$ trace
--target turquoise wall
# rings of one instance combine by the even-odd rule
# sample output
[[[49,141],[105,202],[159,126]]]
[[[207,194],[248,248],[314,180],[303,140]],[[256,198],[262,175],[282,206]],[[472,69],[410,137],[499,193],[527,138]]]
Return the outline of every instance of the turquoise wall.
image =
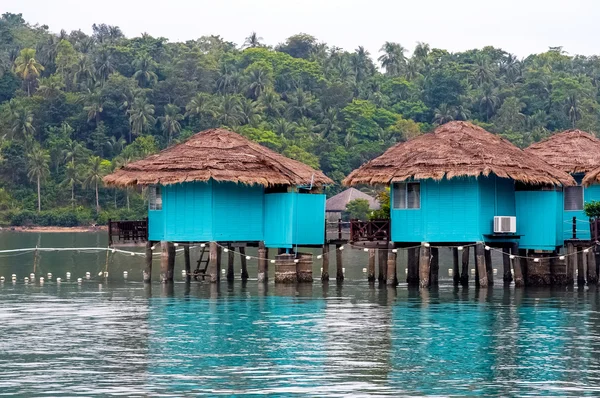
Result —
[[[517,228],[518,234],[523,235],[519,241],[520,247],[524,249],[553,250],[558,246],[563,244],[562,240],[558,231],[562,232],[562,219],[563,197],[562,191],[545,191],[534,190],[530,191],[518,191],[515,193],[517,204]]]
[[[583,211],[565,211],[563,203],[561,201],[560,208],[562,212],[562,232],[559,236],[561,240],[572,239],[572,221],[573,217],[577,217],[577,239],[590,239],[590,230],[588,218]],[[600,185],[596,184],[586,188],[584,188],[584,202],[596,201],[600,201]]]
[[[300,194],[296,193],[264,194],[263,186],[252,186],[230,183],[211,182],[194,182],[164,186],[162,190],[163,207],[161,211],[153,210],[148,212],[150,240],[185,241],[264,241],[267,247],[275,247],[290,248],[295,244],[303,245],[322,244],[324,239],[325,194]]]
[[[473,242],[482,240],[484,234],[489,234],[493,232],[493,219],[494,215],[512,216],[516,214],[515,208],[514,187],[512,180],[498,178],[494,176],[477,178],[468,178],[464,177],[447,180],[435,181],[430,179],[421,181],[421,209],[391,209],[392,227],[392,241],[397,242]]]

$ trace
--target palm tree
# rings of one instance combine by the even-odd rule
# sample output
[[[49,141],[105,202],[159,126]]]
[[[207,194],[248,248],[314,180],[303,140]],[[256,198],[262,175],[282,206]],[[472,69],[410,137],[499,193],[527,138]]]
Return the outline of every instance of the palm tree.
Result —
[[[482,90],[480,101],[480,105],[485,109],[486,118],[488,122],[492,114],[498,105],[499,101],[498,93],[498,89],[488,84],[484,84]]]
[[[581,117],[581,111],[579,106],[579,102],[577,97],[574,93],[568,96],[565,102],[565,108],[572,125],[572,128],[575,129],[576,127],[576,123]]]
[[[113,59],[113,54],[111,50],[107,49],[103,49],[99,51],[99,52],[95,62],[96,69],[100,78],[101,84],[105,82],[111,74],[115,72],[116,70]]]
[[[254,101],[250,99],[244,99],[240,102],[240,106],[241,124],[250,124],[256,126],[260,122],[261,118],[260,114],[262,110],[258,102]]]
[[[69,139],[64,148],[62,152],[64,161],[73,163],[82,157],[85,148],[83,146],[79,141]]]
[[[201,92],[195,95],[186,106],[186,111],[185,116],[190,117],[194,116],[201,120],[204,115],[215,117],[215,106],[213,98],[210,94]]]
[[[287,110],[289,116],[299,118],[303,116],[309,116],[313,109],[315,104],[315,100],[311,94],[301,89],[298,89],[293,93],[289,95],[288,112]]]
[[[65,170],[65,179],[61,182],[61,186],[70,188],[71,192],[71,199],[72,207],[74,207],[75,202],[75,198],[74,194],[76,185],[81,184],[80,175],[79,171],[74,162],[72,161],[67,163]]]
[[[274,131],[282,137],[288,138],[291,137],[295,129],[295,125],[282,118],[279,118],[274,121],[273,126]]]
[[[387,42],[381,47],[380,52],[385,53],[379,57],[378,60],[383,68],[385,68],[387,74],[391,76],[395,76],[399,75],[403,66],[406,62],[406,57],[404,53],[406,52],[405,48],[400,45],[401,44],[391,42]]]
[[[83,84],[91,80],[93,81],[95,72],[94,67],[88,56],[84,54],[80,54],[77,63],[75,67],[75,71],[73,77],[73,83],[77,85],[78,84]]]
[[[322,138],[331,138],[331,136],[336,136],[342,130],[339,124],[339,113],[337,109],[333,108],[328,108],[325,112],[321,121],[321,123],[316,126],[316,130],[319,131]]]
[[[235,126],[239,124],[242,120],[242,116],[240,110],[240,100],[238,96],[232,95],[226,95],[222,97],[217,114],[217,121],[224,125],[231,126]]]
[[[119,155],[124,148],[126,146],[127,142],[125,139],[121,137],[118,139],[114,136],[113,136],[109,138],[105,144],[106,147],[110,152],[113,157]]]
[[[104,172],[102,163],[102,159],[98,156],[93,156],[90,160],[89,166],[87,170],[86,176],[83,182],[84,187],[89,188],[94,187],[95,191],[96,205],[96,211],[99,212],[100,211],[99,200],[99,186],[102,182],[102,177],[104,176]]]
[[[139,97],[134,100],[133,106],[128,111],[130,122],[130,127],[129,142],[132,143],[132,135],[141,135],[151,127],[155,123],[154,112],[154,105],[148,103],[146,99],[141,97]]]
[[[29,140],[32,139],[35,133],[35,129],[33,125],[33,113],[27,109],[22,107],[18,107],[12,111],[12,127],[11,131],[14,136],[19,136],[25,140]]]
[[[140,58],[136,59],[133,63],[133,65],[136,70],[133,77],[138,83],[139,87],[149,87],[156,83],[158,79],[158,77],[154,71],[156,70],[156,62],[147,54],[143,54]]]
[[[44,66],[39,63],[35,58],[36,53],[35,49],[27,48],[21,50],[19,55],[14,62],[14,67],[15,73],[21,77],[27,84],[27,90],[28,96],[31,96],[31,83],[36,80],[44,69]]]
[[[475,73],[475,77],[477,82],[480,86],[486,83],[491,83],[494,77],[494,73],[490,65],[489,58],[486,54],[482,53],[477,53],[474,58],[475,62],[473,68]]]
[[[418,42],[413,53],[413,58],[416,58],[418,61],[423,63],[429,54],[430,50],[430,48],[429,44],[421,42]]]
[[[42,78],[38,79],[38,88],[37,93],[41,96],[46,99],[53,99],[57,98],[60,94],[64,87],[64,84],[60,76],[56,75],[46,78]]]
[[[88,95],[84,98],[85,104],[84,109],[87,113],[87,121],[95,120],[96,128],[100,122],[100,116],[103,111],[103,101],[99,91],[88,91]]]
[[[281,99],[280,95],[273,90],[269,89],[264,91],[259,98],[259,102],[260,102],[266,114],[271,117],[276,117],[280,116],[285,107],[284,103]]]
[[[266,69],[261,67],[256,67],[251,69],[248,79],[249,82],[248,89],[250,97],[256,100],[272,83],[271,77]]]
[[[253,31],[245,40],[244,45],[244,47],[249,48],[253,48],[260,47],[263,45],[259,42],[263,40],[263,37],[259,37],[257,33]]]
[[[28,155],[28,176],[32,182],[37,182],[38,213],[41,211],[41,184],[49,174],[49,166],[50,158],[49,154],[38,145],[36,144]]]
[[[456,116],[456,111],[453,107],[443,103],[438,106],[434,111],[434,115],[433,124],[441,125],[454,120],[455,114]]]
[[[180,122],[185,117],[179,113],[180,108],[172,104],[168,104],[164,107],[165,115],[158,118],[162,130],[167,140],[167,143],[169,146],[173,138],[173,137],[181,131],[181,126]]]

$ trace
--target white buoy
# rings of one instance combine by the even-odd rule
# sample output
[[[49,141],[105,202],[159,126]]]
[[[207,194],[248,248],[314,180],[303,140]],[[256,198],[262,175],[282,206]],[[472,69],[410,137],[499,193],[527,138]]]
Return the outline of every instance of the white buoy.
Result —
[[[104,278],[108,278],[109,274],[108,272],[104,272]]]
[[[246,260],[250,260],[251,258],[251,256],[246,256]]]
[[[534,262],[538,262],[541,260],[538,258],[534,258]]]
[[[154,251],[156,247],[154,244],[152,247],[151,245],[151,250]]]
[[[565,256],[561,256],[560,255],[559,260],[565,260]]]
[[[181,273],[184,277],[186,274],[186,270],[182,270]]]
[[[135,256],[135,253],[133,252],[130,253],[131,256]]]
[[[77,281],[78,283],[82,283],[82,278],[78,278]]]
[[[53,276],[52,273],[49,273],[48,272],[47,277],[49,280],[52,279]]]
[[[323,256],[322,255],[318,255],[317,258],[317,259],[321,259]]]
[[[224,248],[223,250],[225,253],[229,252],[229,249],[228,248]]]
[[[29,278],[28,277],[24,277],[24,282],[27,283],[29,282]]]
[[[343,250],[344,248],[344,246],[340,246],[339,249],[339,250]]]
[[[589,249],[584,249],[583,251],[584,253],[588,253],[589,251]]]
[[[299,263],[299,261],[300,260],[296,259],[295,258],[294,263]]]
[[[403,269],[405,270],[405,274],[409,273],[408,272],[408,268]]]
[[[56,282],[59,283],[61,283],[62,280],[59,276],[57,279],[56,277]]]
[[[174,247],[178,247],[179,245],[179,243],[174,243],[174,245],[173,243]]]
[[[369,252],[369,249],[368,248],[364,248],[363,251],[365,252]]]
[[[224,270],[223,268],[221,271],[222,274],[225,274],[226,272],[225,268]]]
[[[203,248],[206,246],[203,242],[201,245],[200,243],[200,247]]]
[[[66,277],[68,281],[71,277],[71,273],[70,272],[66,272]]]
[[[464,249],[463,246],[458,246],[457,249],[458,251],[462,251]]]
[[[362,271],[364,273],[366,273],[367,272],[367,268],[363,268]]]
[[[515,259],[515,255],[510,255],[509,258],[512,259],[510,260]]]
[[[491,249],[489,245],[488,247],[486,244],[485,249],[487,251],[489,251]]]
[[[5,277],[3,276],[0,277],[0,282],[4,282],[5,281]]]
[[[320,271],[321,272],[323,272],[323,268],[321,266]]]
[[[270,260],[270,261],[273,265],[275,262],[275,260]]]
[[[471,274],[474,275],[475,273],[475,269],[471,269]]]
[[[32,281],[33,280],[35,279],[35,274],[34,273],[30,273],[29,277]]]
[[[85,277],[87,278],[85,279],[90,279],[91,275],[90,272],[86,272]]]
[[[398,249],[394,249],[396,248],[392,249],[392,253],[397,253],[398,251]]]
[[[450,268],[448,271],[448,275],[451,276],[453,276],[453,269]]]
[[[498,271],[498,269],[497,268],[493,268],[493,274],[496,275],[497,275]]]
[[[98,274],[98,276],[102,276],[103,274],[103,273],[101,270]]]
[[[342,272],[345,273],[345,268],[342,268]]]
[[[44,282],[44,277],[40,277],[39,280],[40,284],[43,284]]]

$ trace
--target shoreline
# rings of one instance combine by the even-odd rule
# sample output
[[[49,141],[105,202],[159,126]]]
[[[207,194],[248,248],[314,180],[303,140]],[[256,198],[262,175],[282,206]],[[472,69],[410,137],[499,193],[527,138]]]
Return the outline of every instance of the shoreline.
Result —
[[[2,227],[1,230],[2,232],[7,231],[13,232],[46,233],[63,233],[70,232],[83,233],[96,232],[107,231],[107,226],[85,226],[67,227],[45,226],[16,226],[12,227]]]

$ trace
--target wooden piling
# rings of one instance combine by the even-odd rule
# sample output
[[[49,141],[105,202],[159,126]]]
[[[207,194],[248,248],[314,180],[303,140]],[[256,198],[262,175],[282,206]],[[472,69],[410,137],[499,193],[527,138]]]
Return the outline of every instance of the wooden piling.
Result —
[[[143,271],[143,280],[146,284],[151,282],[152,266],[153,255],[152,248],[152,243],[153,242],[149,241],[147,243],[146,241],[145,252],[145,267]]]
[[[168,268],[167,281],[169,282],[173,282],[174,278],[175,259],[176,257],[176,249],[173,243],[169,242],[168,245]]]
[[[407,276],[406,281],[409,286],[419,286],[419,280],[419,248],[409,248],[407,252]]]
[[[453,282],[456,287],[460,282],[460,276],[459,257],[459,253],[458,248],[452,248],[453,268],[452,267],[453,273]]]
[[[395,286],[398,284],[397,277],[397,254],[392,250],[394,249],[393,244],[389,244],[387,252],[387,259],[386,282],[387,286]]]
[[[594,285],[598,284],[598,277],[596,271],[596,258],[594,250],[594,248],[590,248],[587,254],[587,281],[588,285]]]
[[[185,243],[184,248],[184,263],[186,276],[185,280],[189,283],[191,280],[191,271],[190,250],[190,245]]]
[[[230,246],[228,248],[228,264],[227,269],[226,278],[228,282],[233,282],[234,280],[234,269],[235,253],[235,249]]]
[[[259,242],[258,255],[259,259],[258,260],[258,274],[257,278],[259,282],[266,282],[268,279],[268,262],[266,249],[263,241]]]
[[[222,258],[223,248],[216,241],[217,245],[217,254],[216,258],[217,264],[217,270],[216,277],[217,275],[217,280],[220,281],[221,277],[222,262]]]
[[[419,283],[421,288],[429,287],[430,283],[430,261],[431,251],[429,245],[422,244],[420,248],[419,261]]]
[[[575,249],[574,244],[568,242],[566,249],[567,279],[566,284],[570,285],[574,284],[575,278],[575,271],[577,268],[577,257],[575,253]]]
[[[323,246],[322,253],[322,265],[321,280],[324,281],[329,281],[329,243],[326,242]]]
[[[341,246],[342,245],[336,245],[336,281],[342,282],[344,279],[343,265],[342,250],[340,250]]]
[[[312,253],[297,253],[297,257],[298,261],[296,264],[297,281],[300,283],[313,283],[313,257]]]
[[[502,253],[503,251],[503,280],[505,284],[510,284],[511,281],[512,283],[513,278],[511,269],[510,250],[509,248],[503,248]]]
[[[387,268],[387,264],[388,258],[387,250],[380,248],[377,249],[378,253],[378,280],[380,283],[386,281]]]
[[[437,248],[431,248],[430,277],[430,282],[432,286],[437,286],[439,283],[439,249]]]
[[[587,258],[586,257],[581,249],[578,249],[577,254],[576,252],[577,262],[577,282],[578,286],[586,285],[584,284],[586,283],[585,276],[585,262]]]
[[[489,286],[492,286],[494,283],[493,264],[492,263],[491,250],[484,250],[484,258],[487,275],[488,283]]]
[[[514,273],[514,279],[515,287],[520,287],[524,285],[523,272],[522,274],[521,262],[519,257],[517,257],[519,253],[519,244],[513,244],[512,249],[511,248],[513,257],[512,261],[511,259]]]
[[[484,252],[485,252],[484,246],[482,243],[478,243],[475,247],[476,259],[476,268],[478,271],[478,281],[479,287],[485,288],[488,287],[488,278],[485,261],[485,256]]]
[[[160,279],[161,283],[166,283],[168,280],[169,257],[168,252],[168,243],[165,241],[161,241],[161,260]]]
[[[210,277],[210,283],[216,283],[219,281],[219,277],[218,258],[218,246],[216,242],[209,242],[209,262],[208,273]]]
[[[297,283],[297,275],[296,264],[294,261],[296,257],[292,254],[278,254],[275,259],[275,283]]]
[[[463,249],[462,258],[462,269],[461,273],[460,282],[463,286],[468,286],[469,276],[469,263],[470,247],[466,245]]]
[[[249,277],[247,266],[247,262],[246,255],[245,247],[239,247],[238,249],[240,254],[241,270],[241,279],[246,281]]]
[[[369,249],[368,252],[368,281],[370,282],[374,282],[375,280],[375,249]]]

